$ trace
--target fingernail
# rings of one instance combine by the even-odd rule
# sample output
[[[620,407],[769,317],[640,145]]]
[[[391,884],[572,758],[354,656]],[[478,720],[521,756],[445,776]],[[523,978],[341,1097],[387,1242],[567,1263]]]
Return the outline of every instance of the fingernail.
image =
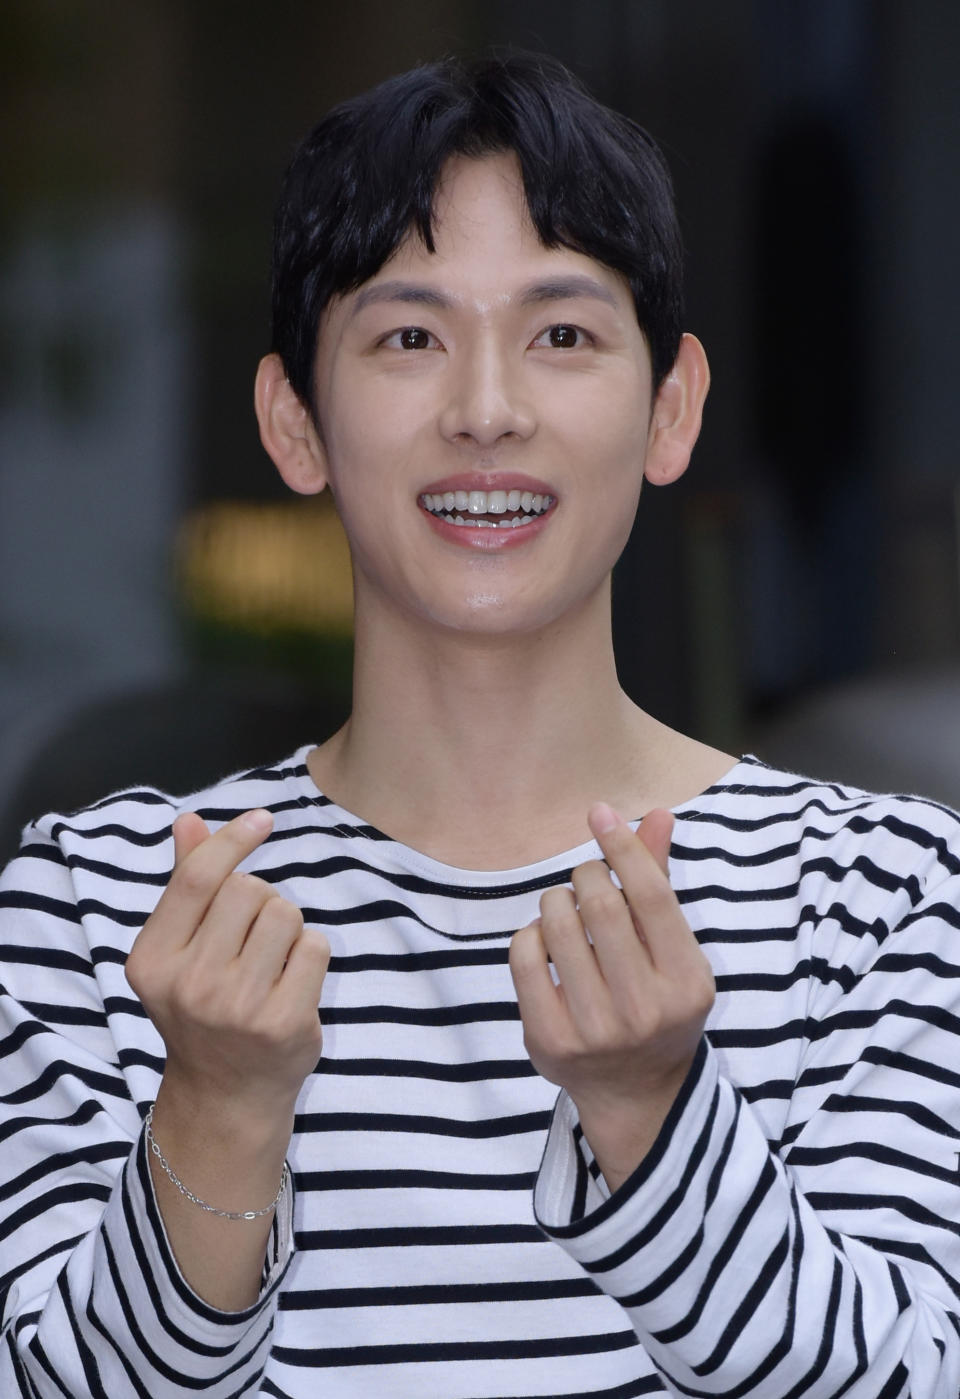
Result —
[[[598,802],[592,806],[588,815],[589,824],[595,835],[604,835],[611,831],[620,823],[620,819],[616,812],[606,803]]]
[[[264,809],[255,809],[242,814],[241,822],[253,832],[259,834],[265,834],[270,831],[273,821],[271,813]]]

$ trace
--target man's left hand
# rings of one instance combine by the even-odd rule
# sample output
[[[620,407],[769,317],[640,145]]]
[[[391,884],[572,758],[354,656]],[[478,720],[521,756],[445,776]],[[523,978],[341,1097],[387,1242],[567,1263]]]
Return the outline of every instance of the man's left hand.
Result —
[[[652,1146],[692,1064],[715,993],[712,971],[682,912],[666,872],[673,816],[660,808],[646,815],[637,833],[607,805],[599,803],[590,809],[587,820],[607,862],[588,861],[572,871],[573,890],[558,886],[542,895],[540,919],[515,933],[509,954],[529,1058],[542,1076],[566,1089],[577,1107],[581,1125],[610,1189],[615,1190],[638,1166]]]

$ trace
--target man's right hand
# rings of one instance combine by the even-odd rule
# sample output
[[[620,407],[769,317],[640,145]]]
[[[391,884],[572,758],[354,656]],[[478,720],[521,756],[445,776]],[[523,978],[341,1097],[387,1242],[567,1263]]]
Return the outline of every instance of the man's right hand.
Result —
[[[275,1195],[292,1129],[295,1100],[305,1079],[317,1064],[323,1040],[317,1005],[331,952],[324,934],[304,927],[301,911],[266,882],[236,868],[266,837],[273,826],[269,812],[255,810],[236,817],[212,835],[197,813],[185,813],[174,822],[175,864],[170,882],[136,940],[126,963],[127,979],[166,1043],[166,1064],[154,1111],[153,1135],[173,1169],[194,1194],[224,1211],[260,1209]],[[256,1298],[270,1220],[226,1221],[201,1210],[181,1194],[151,1158],[153,1178],[173,1249],[187,1280],[208,1302],[227,1310],[243,1308]]]
[[[301,911],[263,880],[235,869],[266,838],[272,827],[270,814],[259,810],[238,816],[212,835],[199,815],[187,812],[174,822],[175,866],[170,882],[131,950],[126,967],[127,978],[166,1043],[165,1083],[194,1094],[197,1106],[233,1104],[236,1109],[270,1114],[291,1109],[304,1079],[317,1063],[323,1041],[317,1005],[331,950],[323,933],[304,927]]]

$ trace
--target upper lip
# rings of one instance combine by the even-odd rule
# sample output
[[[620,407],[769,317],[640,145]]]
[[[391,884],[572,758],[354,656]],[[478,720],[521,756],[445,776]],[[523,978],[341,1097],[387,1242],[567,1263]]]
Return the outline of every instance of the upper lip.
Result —
[[[441,494],[458,491],[475,491],[516,490],[555,497],[557,491],[547,483],[520,472],[502,470],[486,472],[464,472],[450,475],[424,486],[418,494]]]

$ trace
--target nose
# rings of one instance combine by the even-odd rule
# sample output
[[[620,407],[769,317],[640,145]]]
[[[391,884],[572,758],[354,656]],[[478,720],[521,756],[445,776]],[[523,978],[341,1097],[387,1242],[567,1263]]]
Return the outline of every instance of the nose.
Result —
[[[525,439],[534,433],[535,417],[525,390],[521,366],[509,363],[507,353],[490,338],[485,340],[461,351],[454,357],[448,382],[447,399],[441,412],[440,430],[447,439],[489,447],[504,438]]]

